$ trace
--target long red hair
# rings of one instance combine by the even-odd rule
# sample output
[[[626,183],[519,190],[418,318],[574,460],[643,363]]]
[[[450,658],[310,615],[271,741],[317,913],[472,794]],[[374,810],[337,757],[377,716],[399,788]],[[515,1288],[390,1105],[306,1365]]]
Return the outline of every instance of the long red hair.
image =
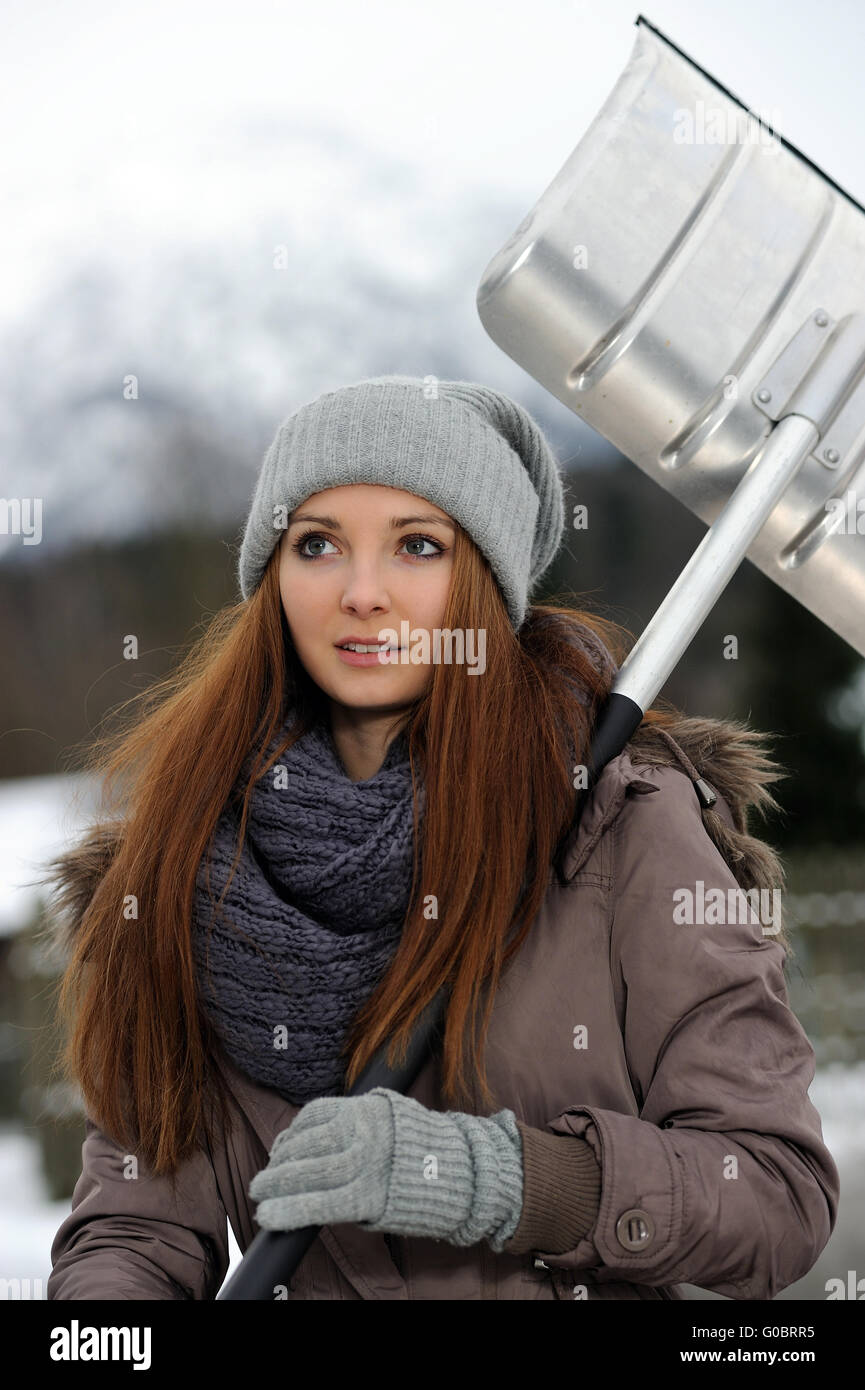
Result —
[[[175,671],[120,706],[122,727],[89,743],[84,767],[102,780],[104,800],[117,796],[117,812],[100,824],[117,828],[110,860],[77,926],[59,989],[58,1008],[67,1036],[58,1064],[80,1088],[87,1111],[107,1133],[134,1148],[155,1174],[174,1172],[204,1132],[229,1118],[218,1078],[219,1041],[201,1006],[190,929],[196,871],[229,797],[242,805],[237,864],[253,785],[303,732],[327,714],[326,699],[297,659],[280,599],[277,546],[255,594],[218,612]],[[562,603],[535,604],[515,634],[493,572],[471,539],[457,527],[452,580],[442,628],[486,629],[486,671],[480,679],[463,664],[434,664],[424,694],[403,716],[415,791],[422,776],[427,800],[420,835],[415,798],[415,850],[411,897],[396,955],[344,1040],[348,1086],[389,1038],[391,1062],[401,1056],[416,1019],[443,984],[450,990],[441,1055],[445,1101],[454,1108],[465,1104],[469,1067],[490,1099],[482,1055],[497,983],[508,960],[520,948],[547,892],[551,865],[561,877],[561,856],[578,807],[573,765],[586,762],[592,724],[612,682],[611,670],[574,637],[599,636],[619,665],[631,635],[605,618]],[[671,725],[679,713],[666,703],[647,712],[647,721]],[[300,716],[296,728],[266,757],[291,708]],[[433,930],[424,909],[429,893],[439,904]],[[252,752],[252,771],[244,785],[237,778]],[[130,894],[137,900],[140,917],[129,916]]]

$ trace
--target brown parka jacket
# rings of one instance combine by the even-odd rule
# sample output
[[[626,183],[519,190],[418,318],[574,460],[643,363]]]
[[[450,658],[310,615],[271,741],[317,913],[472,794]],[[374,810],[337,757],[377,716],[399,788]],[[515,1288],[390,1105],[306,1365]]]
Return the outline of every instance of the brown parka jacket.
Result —
[[[471,1112],[488,1115],[507,1105],[523,1127],[589,1143],[602,1169],[600,1204],[594,1228],[567,1252],[494,1253],[485,1241],[467,1248],[436,1240],[382,1235],[348,1223],[323,1228],[280,1297],[295,1299],[678,1299],[684,1282],[736,1299],[768,1300],[809,1271],[830,1238],[838,1211],[839,1177],[808,1092],[815,1070],[814,1050],[788,1002],[781,947],[766,920],[731,906],[723,925],[698,911],[711,891],[782,887],[783,870],[771,847],[749,833],[748,810],[773,803],[765,784],[780,775],[755,731],[734,722],[684,716],[666,735],[645,723],[603,771],[567,846],[565,888],[551,872],[547,896],[523,946],[502,977],[491,1017],[485,1062],[496,1105],[484,1108],[475,1091]],[[215,1299],[229,1261],[226,1220],[244,1252],[258,1230],[247,1188],[298,1109],[223,1061],[235,1122],[212,1151],[202,1146],[182,1168],[175,1191],[164,1178],[125,1179],[124,1151],[87,1116],[81,1177],[51,1251],[48,1299]],[[511,1243],[554,1211],[565,1172],[534,1149],[526,1161],[523,1215]],[[67,903],[86,904],[98,878],[98,854],[85,844],[68,852]],[[449,1109],[440,1096],[438,1058],[432,1055],[408,1093],[432,1109]],[[683,889],[693,894],[697,921],[682,921]],[[700,805],[699,776],[718,796],[710,810]]]

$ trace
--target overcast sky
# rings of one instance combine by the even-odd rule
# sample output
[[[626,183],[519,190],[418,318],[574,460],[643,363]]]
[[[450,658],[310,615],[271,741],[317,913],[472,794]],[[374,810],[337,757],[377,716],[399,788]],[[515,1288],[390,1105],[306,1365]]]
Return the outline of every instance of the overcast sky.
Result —
[[[379,0],[330,0],[324,5],[271,0],[170,0],[123,6],[107,0],[4,0],[0,29],[0,130],[5,210],[0,231],[0,323],[34,307],[42,293],[84,253],[136,258],[167,238],[177,245],[243,234],[259,206],[280,189],[317,226],[316,210],[340,192],[327,184],[327,159],[299,159],[295,142],[299,130],[343,135],[427,175],[434,200],[485,189],[513,196],[526,212],[573,149],[625,66],[635,38],[633,0],[439,0],[435,5]],[[865,201],[865,156],[861,134],[861,87],[865,61],[865,7],[853,0],[724,0],[648,0],[647,18],[758,113],[777,114],[779,131],[859,199]],[[385,208],[380,219],[360,216],[357,235],[387,236]],[[410,274],[411,247],[394,246]]]

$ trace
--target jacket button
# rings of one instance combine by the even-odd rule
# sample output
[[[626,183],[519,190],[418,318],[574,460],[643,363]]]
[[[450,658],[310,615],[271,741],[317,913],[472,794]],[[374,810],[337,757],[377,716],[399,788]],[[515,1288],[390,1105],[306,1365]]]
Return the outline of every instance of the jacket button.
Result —
[[[653,1219],[648,1212],[639,1208],[632,1208],[621,1214],[616,1223],[615,1232],[619,1242],[626,1250],[635,1251],[645,1248],[653,1239],[655,1228]]]

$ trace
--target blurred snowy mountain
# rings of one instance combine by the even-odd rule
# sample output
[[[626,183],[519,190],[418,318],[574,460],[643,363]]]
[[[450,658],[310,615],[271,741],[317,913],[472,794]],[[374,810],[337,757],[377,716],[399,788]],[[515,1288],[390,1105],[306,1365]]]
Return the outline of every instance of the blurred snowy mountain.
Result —
[[[492,380],[549,414],[551,399],[487,339],[477,319],[473,296],[485,262],[523,212],[519,204],[461,198],[458,186],[433,199],[423,171],[372,152],[345,132],[297,127],[285,130],[268,121],[267,127],[219,134],[222,197],[232,186],[232,156],[236,161],[238,197],[255,192],[255,215],[228,235],[201,229],[181,237],[168,216],[160,232],[137,240],[106,225],[83,256],[53,278],[37,304],[0,327],[0,448],[3,496],[42,499],[41,548],[54,552],[86,539],[133,536],[188,518],[193,529],[234,528],[246,511],[263,453],[281,419],[320,391],[383,371]],[[36,549],[11,533],[0,537],[0,562]],[[580,435],[595,436],[555,401],[552,410]],[[282,185],[273,176],[280,166],[291,175]],[[199,153],[204,163],[217,153],[204,144]]]

